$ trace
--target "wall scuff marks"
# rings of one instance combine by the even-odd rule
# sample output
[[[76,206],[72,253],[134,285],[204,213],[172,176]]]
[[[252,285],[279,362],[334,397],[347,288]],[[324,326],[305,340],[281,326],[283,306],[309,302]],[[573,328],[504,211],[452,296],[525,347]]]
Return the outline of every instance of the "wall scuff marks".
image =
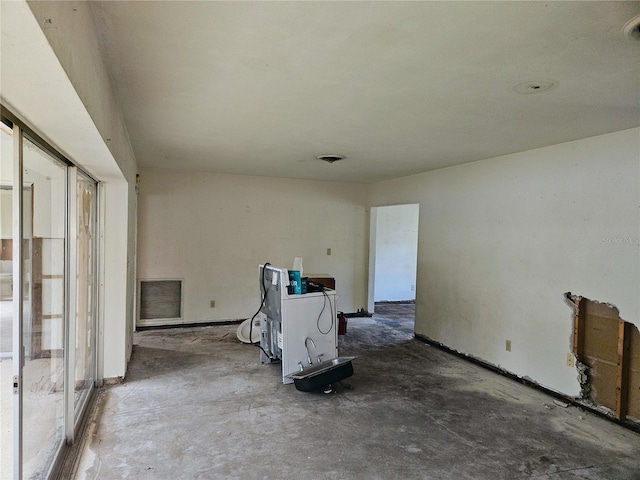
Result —
[[[566,292],[565,297],[574,306],[574,331],[572,348],[575,356],[581,389],[580,402],[603,412],[621,421],[640,423],[640,333],[634,325],[621,319],[619,310],[611,304],[598,302]]]

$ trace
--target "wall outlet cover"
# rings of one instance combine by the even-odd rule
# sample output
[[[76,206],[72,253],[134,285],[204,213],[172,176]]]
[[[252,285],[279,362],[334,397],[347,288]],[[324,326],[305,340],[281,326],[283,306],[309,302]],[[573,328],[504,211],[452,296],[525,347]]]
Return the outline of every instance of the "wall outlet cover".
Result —
[[[567,366],[571,367],[575,366],[575,358],[573,354],[572,353],[568,353],[566,358],[566,362]]]

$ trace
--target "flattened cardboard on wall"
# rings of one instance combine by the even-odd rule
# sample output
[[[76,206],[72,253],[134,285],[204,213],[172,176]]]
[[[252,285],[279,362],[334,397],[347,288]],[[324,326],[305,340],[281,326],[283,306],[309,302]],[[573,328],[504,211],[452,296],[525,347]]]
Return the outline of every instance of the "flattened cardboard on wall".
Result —
[[[589,380],[591,384],[591,400],[597,404],[605,406],[613,410],[616,408],[616,380],[618,353],[618,326],[619,314],[618,310],[607,305],[587,300],[584,328],[584,357],[583,361],[589,368]]]
[[[632,326],[631,333],[629,369],[628,380],[628,416],[634,420],[640,422],[640,332],[637,327]]]
[[[618,309],[609,305],[587,300],[584,304],[584,315],[582,355],[581,361],[588,366],[588,383],[589,399],[597,405],[604,406],[616,412],[616,390],[618,386],[618,377],[621,367],[617,363],[621,360],[619,353],[620,318]],[[628,353],[622,355],[627,358],[628,372],[622,374],[622,403],[620,407],[622,419],[625,417],[624,410],[626,401],[626,415],[633,421],[640,421],[640,333],[636,327],[626,322],[625,336],[630,336]]]

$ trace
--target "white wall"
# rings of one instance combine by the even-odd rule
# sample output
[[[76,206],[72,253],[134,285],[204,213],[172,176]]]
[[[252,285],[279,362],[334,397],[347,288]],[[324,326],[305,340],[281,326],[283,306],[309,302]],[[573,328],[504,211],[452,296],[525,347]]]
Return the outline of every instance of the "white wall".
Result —
[[[371,191],[372,205],[419,202],[420,206],[419,248],[416,311],[416,331],[450,347],[501,366],[518,375],[527,376],[548,387],[572,395],[580,393],[575,369],[566,365],[566,354],[571,351],[573,313],[562,297],[568,291],[617,306],[623,319],[640,326],[640,129],[632,129],[375,184]],[[512,352],[504,350],[507,338],[512,341]]]
[[[128,185],[108,182],[100,185],[99,197],[104,200],[100,214],[102,222],[99,242],[101,247],[100,268],[101,274],[100,283],[101,291],[99,308],[102,313],[102,321],[100,326],[101,346],[103,353],[100,363],[105,378],[112,378],[124,376],[130,355],[131,343],[131,336],[128,316],[129,296],[124,293],[123,288],[128,282],[128,266],[132,263],[131,253],[128,248],[127,236],[121,234],[122,212],[126,212],[129,199]]]
[[[376,219],[375,262],[375,301],[391,301],[414,300],[417,262],[418,224],[419,204],[377,207]]]
[[[259,302],[258,265],[265,262],[291,269],[294,256],[302,256],[305,275],[309,273],[327,273],[335,276],[338,296],[338,309],[349,312],[366,306],[367,233],[368,223],[366,208],[367,190],[366,185],[288,179],[186,172],[160,169],[142,169],[141,173],[138,224],[138,279],[184,278],[184,323],[248,318],[257,310]],[[210,308],[210,300],[216,300],[216,308]],[[332,255],[327,255],[327,248],[332,248]]]
[[[83,148],[97,149],[97,143],[111,153],[111,158],[74,152],[71,157],[82,159],[82,167],[95,177],[103,181],[110,181],[134,183],[137,167],[117,97],[111,87],[109,75],[102,58],[89,1],[27,1],[28,5],[41,28],[57,60],[68,78],[66,87],[72,86],[77,99],[81,99],[81,104],[92,123],[92,134],[98,133],[98,138],[84,138],[84,129],[72,129],[63,121],[54,129],[48,128],[44,135],[54,132],[59,135],[75,136],[74,141],[60,147],[64,153],[79,151]],[[47,109],[56,105],[46,101],[40,108]],[[117,169],[113,168],[112,161],[117,165]],[[64,128],[65,133],[57,131]],[[68,101],[66,107],[71,108]]]

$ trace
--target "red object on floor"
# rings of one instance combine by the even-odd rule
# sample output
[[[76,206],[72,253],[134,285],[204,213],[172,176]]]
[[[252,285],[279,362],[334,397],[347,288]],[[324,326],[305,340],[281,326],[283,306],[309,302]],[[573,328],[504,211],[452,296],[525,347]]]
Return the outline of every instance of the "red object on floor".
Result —
[[[346,316],[342,313],[338,313],[338,322],[339,320],[338,329],[338,334],[341,335],[345,335],[347,332],[347,320]]]

